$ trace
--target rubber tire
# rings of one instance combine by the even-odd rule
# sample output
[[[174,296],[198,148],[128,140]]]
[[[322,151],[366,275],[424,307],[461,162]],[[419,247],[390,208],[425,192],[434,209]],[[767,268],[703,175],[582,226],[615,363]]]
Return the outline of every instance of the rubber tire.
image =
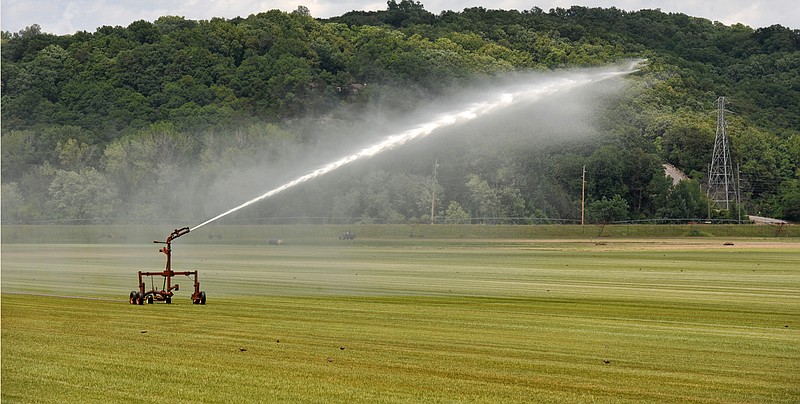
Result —
[[[153,296],[151,295],[150,294],[147,298],[147,303],[149,304],[153,304]]]
[[[203,291],[201,291],[200,294],[200,303],[201,305],[205,305],[206,303],[206,293]]]
[[[165,304],[171,304],[171,296],[165,296],[165,300],[164,298]]]
[[[144,298],[140,292],[137,292],[137,304],[139,305],[143,305],[144,301]]]
[[[136,304],[136,302],[135,300],[137,292],[135,291],[131,291],[129,297],[129,303],[133,305],[134,304]]]

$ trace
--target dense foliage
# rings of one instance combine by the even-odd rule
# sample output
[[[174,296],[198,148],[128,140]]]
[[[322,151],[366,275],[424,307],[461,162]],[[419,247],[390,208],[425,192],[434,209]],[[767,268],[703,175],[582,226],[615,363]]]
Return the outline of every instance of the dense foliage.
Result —
[[[242,18],[195,21],[173,16],[62,36],[50,35],[33,26],[17,33],[2,32],[2,217],[4,222],[197,219],[213,215],[290,178],[307,152],[354,140],[355,116],[396,116],[413,110],[423,101],[451,95],[453,90],[515,72],[599,65],[629,57],[646,57],[649,62],[622,96],[604,103],[594,136],[561,142],[497,144],[441,141],[427,150],[364,163],[344,174],[294,190],[239,214],[238,219],[261,217],[345,217],[364,221],[429,221],[432,189],[436,196],[436,217],[457,224],[475,218],[490,222],[503,218],[580,220],[581,172],[586,166],[586,195],[590,220],[602,222],[662,218],[699,218],[710,214],[703,187],[716,130],[715,99],[726,95],[731,113],[728,121],[734,161],[740,170],[743,207],[750,213],[800,221],[800,31],[778,26],[754,29],[741,25],[729,26],[681,14],[579,7],[521,11],[472,8],[433,15],[417,1],[390,1],[383,12],[352,12],[327,20],[314,19],[303,6],[290,14],[274,10]],[[689,173],[693,181],[674,185],[661,173],[666,161]],[[436,158],[442,163],[435,181],[431,174]],[[714,216],[734,216],[733,211],[711,211]]]

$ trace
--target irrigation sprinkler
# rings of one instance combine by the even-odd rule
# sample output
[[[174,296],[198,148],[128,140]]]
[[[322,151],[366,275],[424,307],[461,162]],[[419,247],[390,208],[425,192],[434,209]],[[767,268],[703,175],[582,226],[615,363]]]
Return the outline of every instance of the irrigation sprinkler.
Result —
[[[189,232],[189,227],[185,227],[180,229],[175,229],[166,239],[166,241],[153,241],[157,244],[162,244],[166,245],[158,250],[167,256],[165,271],[159,272],[138,272],[139,278],[138,291],[130,291],[130,304],[135,304],[142,305],[146,301],[151,304],[155,301],[162,301],[167,304],[171,303],[173,291],[179,291],[179,284],[175,283],[173,286],[172,277],[179,276],[193,277],[194,290],[190,298],[194,304],[206,304],[206,296],[205,292],[199,290],[198,271],[173,271],[171,267],[171,242],[175,239]],[[163,282],[160,290],[155,287],[155,282],[154,278],[159,276],[163,277]],[[144,281],[144,277],[150,278],[151,289],[146,291],[146,285]]]
[[[197,229],[257,202],[270,197],[285,190],[314,179],[360,159],[366,159],[418,139],[423,138],[440,129],[468,122],[514,103],[515,100],[538,101],[562,91],[568,91],[574,88],[631,73],[637,70],[644,61],[636,60],[623,70],[617,69],[609,72],[605,69],[592,71],[589,75],[584,71],[579,74],[557,77],[499,91],[490,91],[488,99],[468,104],[455,110],[438,115],[431,120],[388,136],[379,142],[327,164],[205,221],[191,228],[187,227],[176,229],[168,236],[165,242],[154,242],[167,245],[159,250],[168,256],[165,270],[161,272],[139,272],[139,290],[130,292],[130,304],[152,303],[156,300],[171,303],[173,292],[179,290],[179,284],[172,285],[172,277],[180,275],[194,278],[194,291],[190,298],[194,304],[206,304],[206,292],[200,291],[197,271],[174,272],[171,268],[171,241],[193,230]],[[163,287],[159,290],[153,285],[151,290],[146,291],[143,277],[149,277],[152,285],[154,277],[163,276]],[[348,240],[355,239],[355,234],[348,231],[339,238]],[[279,245],[281,240],[275,240],[274,244]]]

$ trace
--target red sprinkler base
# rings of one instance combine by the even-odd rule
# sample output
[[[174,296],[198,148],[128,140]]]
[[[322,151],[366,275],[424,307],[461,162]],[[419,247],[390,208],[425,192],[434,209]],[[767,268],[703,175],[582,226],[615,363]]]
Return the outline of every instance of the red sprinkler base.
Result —
[[[157,241],[153,242],[166,245],[158,250],[167,255],[167,260],[165,270],[161,272],[145,272],[139,271],[139,291],[130,291],[130,304],[135,304],[142,305],[146,300],[149,305],[156,300],[170,304],[173,295],[173,291],[179,291],[179,284],[172,284],[172,278],[175,276],[182,276],[193,277],[194,290],[191,296],[192,304],[206,304],[206,296],[205,292],[199,290],[198,271],[182,271],[176,272],[171,269],[171,241],[189,232],[191,230],[187,227],[179,229],[175,229],[167,238],[165,242]],[[153,278],[158,276],[164,277],[161,290],[155,288]],[[150,277],[152,290],[146,291],[143,277]]]

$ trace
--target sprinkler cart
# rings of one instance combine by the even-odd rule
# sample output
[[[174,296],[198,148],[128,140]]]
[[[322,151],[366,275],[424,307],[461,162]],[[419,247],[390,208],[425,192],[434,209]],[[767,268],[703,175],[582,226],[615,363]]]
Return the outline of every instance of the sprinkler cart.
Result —
[[[189,232],[188,226],[180,229],[176,229],[167,237],[166,241],[154,241],[154,243],[166,245],[158,251],[165,254],[167,258],[165,270],[161,272],[145,272],[139,271],[139,291],[130,291],[130,304],[134,304],[143,305],[146,299],[148,304],[152,304],[154,300],[162,301],[169,305],[174,292],[179,290],[179,284],[172,284],[172,277],[181,275],[189,277],[194,276],[194,290],[191,296],[193,304],[206,304],[206,296],[205,292],[199,290],[198,271],[186,271],[176,272],[171,269],[171,241]],[[153,278],[159,276],[164,278],[161,290],[156,290]],[[151,281],[151,290],[145,292],[145,283],[142,277],[150,277]]]

